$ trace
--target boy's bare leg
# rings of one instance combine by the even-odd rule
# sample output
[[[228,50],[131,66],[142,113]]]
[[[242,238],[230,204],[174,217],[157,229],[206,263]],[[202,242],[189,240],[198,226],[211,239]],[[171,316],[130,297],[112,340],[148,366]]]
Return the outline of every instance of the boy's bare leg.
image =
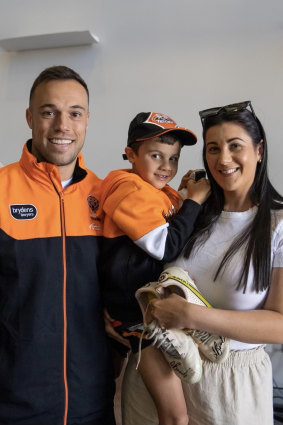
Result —
[[[138,369],[146,386],[152,397],[158,413],[159,423],[161,425],[188,425],[189,421],[181,381],[175,374],[164,357],[161,351],[151,345],[142,350],[141,358]]]

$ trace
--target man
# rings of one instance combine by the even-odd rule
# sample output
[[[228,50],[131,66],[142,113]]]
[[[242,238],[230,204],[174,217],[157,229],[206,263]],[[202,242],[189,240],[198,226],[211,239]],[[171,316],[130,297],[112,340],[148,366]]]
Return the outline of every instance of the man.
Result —
[[[115,423],[113,416],[113,402],[114,382],[102,314],[97,269],[100,238],[102,234],[101,223],[96,216],[101,181],[90,171],[85,169],[81,153],[89,118],[87,85],[77,73],[63,65],[46,69],[36,79],[31,90],[29,107],[26,112],[27,122],[32,131],[32,139],[25,144],[20,161],[0,169],[0,413],[0,425],[111,425]]]

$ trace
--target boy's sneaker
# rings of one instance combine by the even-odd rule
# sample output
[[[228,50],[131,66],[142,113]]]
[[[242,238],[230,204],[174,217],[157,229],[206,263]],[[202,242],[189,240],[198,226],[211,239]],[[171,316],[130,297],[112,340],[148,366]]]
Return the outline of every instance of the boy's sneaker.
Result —
[[[197,344],[199,349],[206,358],[212,362],[216,363],[220,363],[225,361],[229,355],[230,351],[230,342],[227,338],[220,336],[208,333],[207,331],[193,330],[185,330],[186,334],[191,336]]]
[[[169,364],[177,376],[183,381],[187,383],[196,383],[201,379],[202,373],[202,363],[197,346],[193,339],[189,335],[178,329],[170,330],[163,329],[158,325],[156,320],[150,321],[147,319],[148,308],[150,301],[155,298],[161,298],[160,293],[156,291],[156,288],[159,284],[159,282],[151,282],[136,291],[136,297],[141,309],[143,315],[144,329],[147,339],[151,339],[153,340],[152,344],[161,350]],[[139,364],[141,352],[139,355],[137,364]],[[140,341],[140,350],[141,348],[141,340]]]
[[[159,285],[154,290],[159,293],[161,298],[166,294],[168,295],[174,293],[184,298],[191,303],[196,304],[203,306],[212,307],[211,305],[203,296],[198,290],[194,282],[189,275],[188,272],[181,268],[176,266],[172,266],[164,270],[160,275],[158,281]]]
[[[151,282],[143,286],[136,291],[135,296],[139,304],[143,317],[143,322],[145,327],[148,326],[149,322],[147,319],[149,306],[152,299],[161,298],[160,293],[156,291],[156,288],[159,283],[160,282]]]
[[[212,307],[211,305],[198,290],[194,282],[186,271],[179,267],[174,266],[168,268],[162,272],[159,278],[159,284],[155,289],[160,295],[160,297],[167,293],[175,293],[184,298],[189,302],[203,306]],[[211,361],[219,363],[225,361],[229,354],[229,339],[203,331],[195,330],[184,330],[185,333],[194,339],[203,355]]]
[[[165,357],[175,374],[184,382],[193,384],[198,382],[201,378],[202,374],[202,363],[197,346],[193,339],[182,331],[178,329],[170,330],[160,328],[155,320],[145,327],[147,338],[153,340],[152,344],[162,351]]]

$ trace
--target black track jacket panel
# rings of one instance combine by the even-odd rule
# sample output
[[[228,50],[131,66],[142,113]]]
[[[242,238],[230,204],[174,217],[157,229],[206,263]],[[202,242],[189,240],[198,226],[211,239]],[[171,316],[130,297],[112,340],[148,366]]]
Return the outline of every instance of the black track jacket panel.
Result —
[[[62,189],[57,167],[48,163],[38,163],[25,145],[20,161],[0,169],[0,384],[0,425],[64,425],[64,416],[69,424],[82,424],[102,417],[105,411],[112,408],[113,384],[107,342],[104,331],[97,271],[101,238],[101,224],[96,217],[101,181],[90,171],[84,168],[83,157],[79,154],[73,181],[66,189]]]

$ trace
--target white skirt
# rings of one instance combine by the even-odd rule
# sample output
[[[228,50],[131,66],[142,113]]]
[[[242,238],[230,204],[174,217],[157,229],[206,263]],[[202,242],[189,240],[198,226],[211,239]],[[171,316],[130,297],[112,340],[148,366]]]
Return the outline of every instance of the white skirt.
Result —
[[[208,361],[204,361],[203,368],[203,375],[199,383],[191,385],[184,385],[184,392],[188,407],[189,425],[273,425],[273,394],[271,361],[265,349],[261,347],[253,350],[232,351],[225,362],[218,364]],[[139,373],[135,368],[136,362],[132,356],[127,366],[124,377],[122,391],[122,425],[158,425],[157,413],[153,402],[145,386]]]

